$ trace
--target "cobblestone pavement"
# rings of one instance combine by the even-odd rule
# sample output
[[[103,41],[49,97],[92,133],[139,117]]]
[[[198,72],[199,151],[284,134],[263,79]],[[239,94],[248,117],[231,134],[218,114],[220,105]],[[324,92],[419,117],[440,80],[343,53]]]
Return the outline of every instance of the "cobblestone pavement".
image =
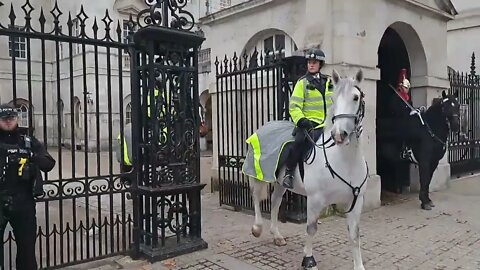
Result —
[[[432,198],[436,204],[434,210],[428,212],[420,210],[416,194],[406,195],[396,199],[390,204],[363,214],[361,224],[362,253],[366,269],[424,269],[429,270],[480,269],[480,212],[478,208],[480,204],[480,196],[472,196],[446,191],[433,194]],[[286,238],[288,244],[283,247],[275,246],[268,231],[269,221],[265,220],[264,234],[258,239],[251,236],[250,230],[253,220],[253,216],[224,209],[219,206],[215,195],[207,195],[203,197],[204,238],[209,244],[209,249],[156,263],[152,265],[145,262],[134,262],[120,258],[115,266],[110,263],[95,269],[231,269],[299,269],[303,255],[304,225],[290,224],[280,224],[281,231]],[[319,269],[354,269],[344,218],[336,216],[322,220],[314,242],[314,253]],[[68,269],[88,269],[77,266]]]

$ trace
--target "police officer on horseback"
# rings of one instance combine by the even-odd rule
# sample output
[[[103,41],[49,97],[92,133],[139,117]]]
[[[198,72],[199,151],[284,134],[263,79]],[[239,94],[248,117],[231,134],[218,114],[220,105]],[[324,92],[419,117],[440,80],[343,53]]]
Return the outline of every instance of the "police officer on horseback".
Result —
[[[46,172],[52,170],[55,165],[55,161],[48,153],[43,145],[35,138],[31,136],[22,135],[19,129],[17,120],[18,114],[16,108],[3,103],[0,107],[0,229],[2,237],[7,223],[10,222],[12,228],[15,236],[17,248],[16,267],[19,269],[29,270],[38,269],[35,256],[35,245],[37,229],[35,203],[34,197],[43,194],[43,179],[40,170]],[[3,259],[3,247],[0,254]]]
[[[307,66],[307,73],[297,81],[289,103],[289,112],[292,119],[296,126],[294,147],[290,149],[289,156],[287,160],[285,176],[283,180],[283,186],[286,188],[293,188],[294,173],[297,164],[307,150],[312,146],[312,142],[308,140],[306,134],[308,133],[314,142],[322,135],[325,124],[326,111],[332,103],[333,85],[329,77],[320,73],[321,68],[325,65],[325,55],[323,51],[319,49],[311,49],[306,52]]]

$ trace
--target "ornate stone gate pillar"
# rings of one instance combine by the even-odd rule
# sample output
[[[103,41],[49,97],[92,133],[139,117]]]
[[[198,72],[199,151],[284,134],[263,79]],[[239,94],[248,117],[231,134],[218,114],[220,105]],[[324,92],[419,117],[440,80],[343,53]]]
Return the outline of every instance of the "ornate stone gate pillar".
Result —
[[[143,256],[153,262],[208,247],[201,237],[201,209],[200,192],[206,184],[200,184],[199,114],[198,71],[197,67],[198,48],[205,39],[190,31],[194,25],[193,15],[184,10],[187,1],[176,1],[144,0],[149,7],[139,13],[136,24],[139,30],[133,36],[133,44],[130,50],[131,55],[132,113],[133,165],[136,178],[132,185],[134,213],[134,237],[133,257]]]

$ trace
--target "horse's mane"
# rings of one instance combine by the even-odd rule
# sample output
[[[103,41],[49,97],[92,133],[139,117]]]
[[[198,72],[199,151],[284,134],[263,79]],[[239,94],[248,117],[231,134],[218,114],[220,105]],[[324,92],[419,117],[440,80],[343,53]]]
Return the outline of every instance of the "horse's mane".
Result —
[[[442,103],[442,98],[434,98],[432,101],[432,103],[428,108],[425,113],[428,115],[432,114],[434,112],[439,109]]]
[[[441,104],[442,98],[435,98],[432,100],[432,104],[431,107],[436,106]]]

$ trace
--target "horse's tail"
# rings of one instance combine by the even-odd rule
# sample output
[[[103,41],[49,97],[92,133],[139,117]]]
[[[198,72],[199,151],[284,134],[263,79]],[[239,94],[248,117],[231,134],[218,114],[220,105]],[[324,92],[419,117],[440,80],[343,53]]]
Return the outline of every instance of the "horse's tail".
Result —
[[[268,183],[264,182],[254,178],[250,177],[249,179],[251,191],[252,194],[251,195],[256,197],[261,201],[266,200],[268,196]]]

